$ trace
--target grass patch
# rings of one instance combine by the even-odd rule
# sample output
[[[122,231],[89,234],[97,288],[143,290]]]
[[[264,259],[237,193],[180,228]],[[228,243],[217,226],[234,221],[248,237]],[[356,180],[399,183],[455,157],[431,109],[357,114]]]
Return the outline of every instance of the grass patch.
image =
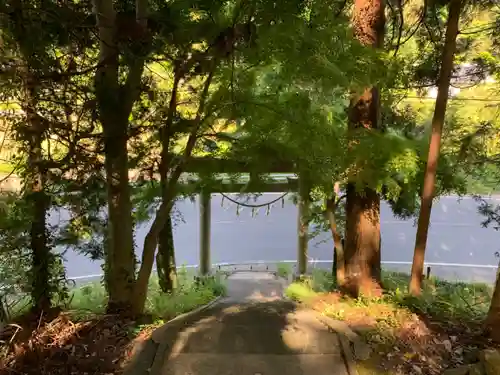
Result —
[[[104,314],[107,300],[105,289],[99,282],[86,284],[72,290],[70,301],[61,306],[65,311],[61,312],[58,307],[37,317],[29,313],[19,317],[0,331],[0,359],[2,369],[7,368],[9,373],[32,375],[38,374],[65,375],[71,373],[90,373],[98,375],[121,374],[124,366],[141,343],[148,339],[154,329],[174,317],[211,301],[216,297],[225,293],[225,287],[222,276],[218,274],[195,283],[195,274],[182,269],[178,273],[179,287],[170,295],[163,293],[159,287],[157,277],[153,276],[150,281],[146,305],[146,317],[136,320],[125,317]]]
[[[277,266],[277,274],[278,276],[286,279],[287,278],[292,274],[292,265],[288,263],[278,263]]]
[[[285,292],[286,296],[294,300],[301,302],[305,302],[318,295],[318,293],[324,293],[333,290],[335,286],[335,281],[331,274],[323,270],[314,269],[311,275],[303,278],[299,281],[291,283]]]
[[[368,362],[360,364],[360,373],[391,374],[390,369],[404,373],[413,373],[438,374],[444,368],[465,362],[471,353],[488,344],[481,331],[481,325],[487,313],[491,299],[493,290],[489,285],[477,283],[449,282],[434,278],[424,281],[422,296],[416,297],[410,296],[408,292],[409,275],[393,272],[383,272],[383,284],[386,292],[381,298],[373,299],[361,298],[353,299],[334,291],[333,281],[328,272],[317,270],[312,276],[291,284],[286,291],[286,295],[295,300],[306,304],[326,315],[338,320],[344,321],[374,347],[375,357]]]
[[[155,317],[162,318],[168,320],[178,315],[186,312],[192,310],[197,307],[208,303],[218,296],[225,294],[226,290],[222,280],[222,275],[217,274],[212,277],[207,279],[201,284],[196,283],[193,276],[186,272],[183,273],[179,272],[179,286],[173,294],[165,295],[161,290],[156,279],[151,280],[150,287],[146,304],[146,310]]]
[[[407,309],[413,313],[427,316],[444,324],[448,323],[454,325],[459,323],[474,324],[482,321],[487,314],[493,291],[492,287],[483,283],[447,282],[434,277],[424,281],[422,295],[418,297],[408,295],[409,275],[396,272],[383,272],[383,284],[386,292],[382,298],[369,300],[363,298],[353,299],[343,296],[338,302],[359,308],[372,309],[375,304],[389,305],[397,309]],[[301,302],[309,300],[335,288],[334,281],[329,272],[316,269],[311,276],[305,279],[291,284],[286,292],[289,297]]]
[[[317,296],[316,292],[310,288],[310,286],[303,282],[295,282],[288,286],[285,292],[285,295],[293,300],[297,301],[306,302],[310,301],[313,298]]]
[[[0,162],[0,174],[9,174],[14,170],[14,166],[9,163],[4,162]]]
[[[145,310],[147,314],[151,314],[154,319],[169,320],[176,316],[191,310],[201,305],[208,303],[218,296],[225,294],[225,285],[220,274],[217,274],[201,283],[197,284],[194,277],[196,275],[184,269],[178,270],[178,287],[173,294],[164,294],[159,286],[157,276],[153,275],[150,280]],[[72,291],[72,297],[67,307],[73,315],[79,318],[83,318],[91,314],[101,314],[105,312],[107,300],[107,294],[102,284],[98,282],[87,284],[77,288]]]

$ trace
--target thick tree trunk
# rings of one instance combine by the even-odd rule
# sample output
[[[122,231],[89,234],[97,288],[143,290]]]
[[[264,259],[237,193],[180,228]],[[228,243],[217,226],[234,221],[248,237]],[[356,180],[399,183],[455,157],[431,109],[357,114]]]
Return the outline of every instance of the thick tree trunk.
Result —
[[[117,121],[113,123],[107,123],[105,127],[105,166],[108,195],[108,213],[109,217],[108,242],[106,257],[106,283],[109,296],[108,307],[108,312],[119,313],[130,311],[132,300],[132,294],[135,278],[135,260],[133,236],[133,223],[131,211],[132,207],[130,196],[128,173],[127,135],[122,133],[122,129],[128,129],[126,125]]]
[[[410,291],[413,295],[419,295],[421,292],[422,277],[424,269],[425,252],[433,200],[436,176],[440,151],[440,145],[446,110],[449,93],[450,81],[453,69],[453,63],[456,46],[456,40],[458,33],[458,28],[462,4],[462,0],[451,0],[449,7],[449,11],[447,28],[438,85],[438,90],[432,122],[432,130],[423,187],[414,252],[411,274]]]
[[[381,291],[381,287],[380,282],[381,278],[380,229],[380,199],[377,192],[366,188],[362,195],[356,191],[354,184],[347,184],[346,223],[345,259],[346,271],[346,278],[343,286],[352,295],[362,295],[373,296],[380,295]]]
[[[109,225],[105,259],[106,264],[105,277],[109,297],[108,306],[108,312],[129,313],[131,309],[135,274],[135,260],[133,238],[133,226],[128,175],[128,154],[127,150],[128,110],[125,106],[123,95],[124,90],[120,87],[118,73],[118,50],[115,40],[115,20],[116,16],[112,0],[94,0],[94,12],[96,16],[100,40],[100,64],[95,77],[96,93],[100,118],[103,127],[105,152],[105,167],[107,186]]]
[[[495,342],[500,342],[500,271],[497,271],[497,276],[495,288],[488,313],[485,323],[485,327],[487,332]]]
[[[347,184],[345,256],[345,282],[343,287],[351,294],[380,295],[380,198],[375,191],[367,187],[358,193],[353,182]],[[376,48],[381,48],[383,44],[385,21],[384,11],[385,5],[383,0],[356,0],[354,5],[353,18],[353,27],[355,36],[362,44]],[[353,130],[357,128],[377,129],[378,125],[380,100],[378,88],[367,88],[360,97],[352,101],[349,116],[349,129]]]

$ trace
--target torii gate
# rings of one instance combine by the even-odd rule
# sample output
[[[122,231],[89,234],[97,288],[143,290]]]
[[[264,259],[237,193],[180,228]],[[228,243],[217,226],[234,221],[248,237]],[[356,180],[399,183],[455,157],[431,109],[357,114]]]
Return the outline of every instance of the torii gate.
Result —
[[[290,174],[295,169],[293,163],[276,161],[268,163],[264,166],[254,166],[247,163],[230,159],[220,159],[205,157],[191,157],[186,163],[184,170],[188,173],[204,174],[208,171],[221,174],[228,173],[248,173],[250,177],[248,183],[219,181],[209,188],[203,188],[199,195],[200,213],[200,221],[199,270],[202,275],[209,274],[211,267],[210,257],[211,221],[211,193],[256,193],[296,191],[299,193],[297,227],[297,269],[299,276],[307,273],[308,233],[310,206],[309,194],[310,190],[306,178],[290,179],[286,182],[264,182],[257,180],[260,174]]]

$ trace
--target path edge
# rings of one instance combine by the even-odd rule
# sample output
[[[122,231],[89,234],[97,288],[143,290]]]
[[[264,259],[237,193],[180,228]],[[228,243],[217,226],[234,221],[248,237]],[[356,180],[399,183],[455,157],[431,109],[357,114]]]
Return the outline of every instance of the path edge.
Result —
[[[151,336],[151,340],[155,341],[158,345],[151,367],[147,370],[147,374],[151,375],[160,374],[164,364],[165,360],[164,355],[167,349],[168,341],[166,340],[159,340],[153,337],[154,333]],[[201,312],[215,305],[221,301],[225,297],[221,295],[216,298],[208,303],[188,312],[177,316],[166,323],[161,327],[156,330],[157,332],[156,336],[158,336],[162,330],[166,329],[167,326],[176,321],[185,319],[191,316]],[[129,374],[132,375],[137,375],[135,374]]]
[[[361,340],[355,332],[351,330],[346,323],[339,321],[333,319],[313,310],[316,314],[317,319],[331,331],[336,333],[341,345],[342,355],[349,375],[359,375],[357,368],[357,363],[354,351],[351,345],[355,346],[361,344]]]
[[[168,343],[166,340],[160,340],[161,334],[170,324],[182,320],[201,312],[219,303],[224,297],[222,294],[211,301],[194,309],[179,315],[173,318],[154,330],[148,340],[142,343],[137,350],[136,354],[125,367],[123,375],[151,375],[160,374],[165,360],[163,356],[166,351]],[[146,353],[148,345],[150,348],[151,354]]]
[[[316,318],[332,332],[336,334],[339,340],[341,348],[342,356],[348,375],[359,375],[357,368],[357,363],[354,351],[351,345],[356,346],[362,345],[362,342],[358,335],[344,322],[337,321],[313,309],[307,308],[316,315]],[[282,299],[286,301],[292,302],[297,305],[301,304],[286,295],[286,290],[293,281],[288,278],[277,276],[276,278],[280,280],[283,287]]]

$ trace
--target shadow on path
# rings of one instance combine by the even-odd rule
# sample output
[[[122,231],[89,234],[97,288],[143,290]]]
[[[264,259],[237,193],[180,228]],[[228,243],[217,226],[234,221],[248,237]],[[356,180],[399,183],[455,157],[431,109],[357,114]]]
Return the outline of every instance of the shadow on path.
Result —
[[[157,361],[151,370],[151,375],[227,375],[231,374],[246,375],[298,375],[329,374],[347,375],[337,335],[330,332],[310,311],[302,310],[293,302],[282,300],[281,295],[283,285],[278,280],[264,277],[254,278],[239,275],[229,279],[228,298],[213,307],[180,321],[165,326],[159,335],[160,339],[159,349],[156,354]]]

